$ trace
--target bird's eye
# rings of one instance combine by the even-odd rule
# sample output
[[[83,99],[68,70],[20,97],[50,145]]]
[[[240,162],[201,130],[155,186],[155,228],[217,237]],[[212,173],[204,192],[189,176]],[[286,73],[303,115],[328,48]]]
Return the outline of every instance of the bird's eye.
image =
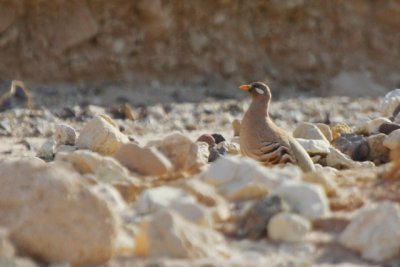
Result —
[[[264,94],[264,91],[261,89],[256,87],[255,89],[258,94]]]

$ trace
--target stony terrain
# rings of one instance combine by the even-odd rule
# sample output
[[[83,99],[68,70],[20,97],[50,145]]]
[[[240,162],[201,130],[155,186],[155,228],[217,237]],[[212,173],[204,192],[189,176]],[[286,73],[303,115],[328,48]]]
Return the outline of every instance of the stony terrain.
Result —
[[[99,101],[94,106],[91,97],[77,101],[69,99],[48,104],[39,92],[32,93],[20,83],[0,98],[0,221],[0,266],[102,266],[111,267],[134,266],[398,266],[400,262],[400,91],[393,91],[385,97],[371,98],[283,96],[273,100],[271,115],[278,125],[292,133],[312,157],[317,169],[316,173],[304,173],[294,165],[263,167],[254,161],[240,156],[240,146],[233,126],[243,115],[249,103],[244,94],[242,100],[210,100],[193,103],[170,103],[149,105]]]

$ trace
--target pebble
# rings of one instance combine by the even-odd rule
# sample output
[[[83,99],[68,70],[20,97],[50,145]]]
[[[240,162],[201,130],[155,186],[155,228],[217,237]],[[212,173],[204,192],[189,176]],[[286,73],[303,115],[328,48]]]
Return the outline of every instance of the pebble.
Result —
[[[331,127],[332,134],[333,140],[336,140],[338,138],[343,134],[351,134],[353,133],[353,129],[345,123],[338,123],[332,126]]]
[[[294,242],[298,242],[303,240],[305,235],[311,230],[311,222],[299,215],[292,213],[287,212],[279,213],[272,217],[267,226],[268,230],[268,237],[273,240],[276,241]]]
[[[81,131],[76,143],[77,147],[81,149],[89,149],[95,152],[105,155],[112,155],[116,153],[124,143],[128,143],[129,141],[128,137],[121,133],[118,126],[111,118],[106,115],[102,114],[103,115],[96,115],[92,120],[85,124]]]
[[[226,140],[223,135],[217,133],[213,133],[212,136],[215,140],[216,144],[218,144],[224,141],[226,141]]]
[[[209,146],[213,146],[217,143],[216,142],[213,136],[208,134],[204,134],[200,136],[197,140],[197,142],[204,142],[208,144]]]
[[[325,136],[317,126],[311,123],[304,122],[300,122],[296,128],[293,133],[293,137],[298,138],[309,140],[322,140],[328,143],[330,143],[329,142]]]
[[[400,124],[396,123],[383,123],[379,128],[379,132],[388,135],[392,132],[396,130],[400,129]]]
[[[238,222],[239,226],[239,236],[244,237],[250,238],[255,240],[265,238],[267,234],[267,226],[271,218],[275,215],[281,212],[285,211],[289,211],[289,206],[281,197],[277,196],[270,196],[256,201],[248,208],[246,210],[240,217]]]
[[[301,146],[310,154],[314,155],[315,154],[327,155],[330,151],[330,144],[324,140],[321,139],[317,140],[304,139],[300,138],[296,138],[296,139]]]
[[[56,149],[57,143],[54,139],[50,139],[43,143],[42,145],[37,153],[37,156],[45,160],[51,160],[53,159],[56,152]]]
[[[387,137],[387,135],[381,133],[379,134],[373,135],[368,137],[367,140],[370,150],[369,156],[368,159],[369,160],[377,164],[380,164],[385,163],[389,161],[389,154],[390,150],[386,147],[384,146],[384,142]]]
[[[323,134],[328,141],[328,142],[332,142],[333,138],[333,135],[330,127],[329,126],[329,125],[322,123],[319,123],[315,124]]]
[[[341,234],[339,240],[342,245],[352,250],[360,253],[364,259],[380,262],[390,259],[399,254],[400,248],[400,209],[398,203],[388,202],[383,202],[378,204],[371,204],[362,209],[345,229]]]
[[[86,188],[79,174],[60,164],[48,164],[27,158],[0,163],[0,179],[2,183],[0,190],[0,204],[1,224],[10,230],[10,234],[19,251],[45,262],[67,261],[75,265],[88,265],[106,263],[114,254],[114,243],[118,230],[117,217],[112,208],[101,198]],[[20,190],[25,187],[30,190]]]
[[[300,181],[285,181],[277,187],[271,192],[272,195],[276,195],[282,197],[290,206],[292,211],[296,212],[307,218],[311,220],[323,217],[329,213],[329,202],[326,196],[324,189],[320,186],[315,184],[307,183]]]
[[[136,210],[141,214],[150,214],[164,209],[173,210],[187,220],[200,225],[207,226],[211,226],[212,224],[211,212],[207,208],[207,207],[198,202],[194,196],[178,188],[167,186],[163,186],[156,188],[148,189],[142,192],[137,201],[136,206]]]
[[[327,156],[326,158],[326,162],[327,166],[332,167],[339,169],[346,168],[352,168],[369,167],[373,167],[374,163],[368,161],[358,162],[354,161],[348,156],[339,151],[338,149],[334,148],[330,148],[330,152]]]
[[[323,187],[325,192],[328,196],[332,195],[336,195],[335,194],[338,189],[338,187],[334,179],[332,174],[330,172],[323,169],[324,170],[320,170],[313,172],[308,172],[303,174],[302,180],[308,183],[318,184],[319,185]]]
[[[77,136],[75,129],[68,125],[64,124],[57,124],[55,127],[55,141],[56,139],[58,145],[75,145],[76,140]]]
[[[370,150],[367,139],[364,136],[355,134],[343,134],[338,138],[332,142],[332,145],[339,150],[354,160],[358,161],[362,161],[367,160]]]
[[[166,258],[164,257],[174,258],[191,259],[209,257],[216,259],[226,256],[229,251],[226,247],[226,244],[223,236],[214,230],[198,226],[187,221],[174,211],[168,210],[162,210],[151,216],[149,220],[142,227],[142,233],[136,241],[137,246],[141,246],[145,247],[142,253],[154,258]]]
[[[133,143],[129,143],[121,146],[121,148],[116,152],[114,156],[120,163],[131,171],[138,173],[142,175],[154,175],[159,176],[167,174],[173,168],[172,164],[166,156],[160,152],[157,148],[153,147],[145,147],[143,148]]]
[[[392,122],[388,119],[383,117],[381,117],[369,121],[365,123],[360,125],[357,129],[356,132],[360,134],[367,135],[371,135],[379,133],[379,130],[382,124],[386,123],[390,123]]]

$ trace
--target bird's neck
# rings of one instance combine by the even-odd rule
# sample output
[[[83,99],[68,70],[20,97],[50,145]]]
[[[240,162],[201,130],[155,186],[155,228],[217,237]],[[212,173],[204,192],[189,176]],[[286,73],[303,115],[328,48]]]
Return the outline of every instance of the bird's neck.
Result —
[[[268,117],[269,115],[269,101],[270,100],[253,98],[253,100],[249,108],[250,111],[251,109],[251,112],[254,112],[259,115],[257,116],[264,117]]]

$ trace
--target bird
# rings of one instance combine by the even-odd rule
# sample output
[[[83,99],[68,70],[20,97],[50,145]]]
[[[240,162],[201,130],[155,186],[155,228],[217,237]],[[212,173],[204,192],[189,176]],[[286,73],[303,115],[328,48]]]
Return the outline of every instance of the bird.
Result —
[[[289,163],[297,164],[304,172],[308,172],[315,171],[315,167],[310,157],[303,147],[293,138],[291,134],[276,125],[269,115],[269,108],[272,96],[271,91],[267,85],[261,82],[252,82],[254,83],[241,85],[239,88],[249,93],[252,99],[251,103],[248,109],[245,113],[241,122],[239,140],[240,144],[240,148],[242,155],[252,158],[260,162],[266,166]]]

